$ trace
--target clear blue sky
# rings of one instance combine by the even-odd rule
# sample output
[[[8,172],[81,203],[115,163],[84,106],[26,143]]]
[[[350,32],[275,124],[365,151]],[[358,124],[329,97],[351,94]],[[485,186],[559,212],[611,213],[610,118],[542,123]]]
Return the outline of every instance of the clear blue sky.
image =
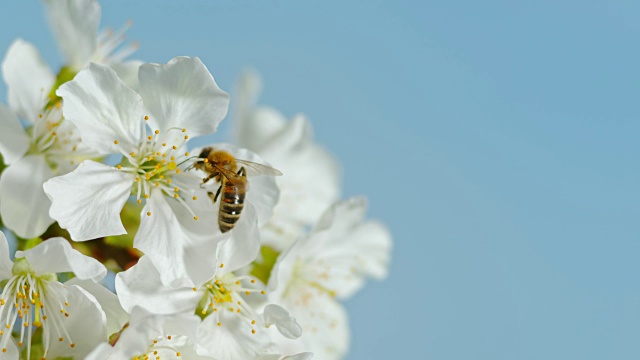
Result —
[[[640,354],[640,167],[640,69],[640,3],[632,1],[432,1],[328,0],[322,1],[266,0],[147,1],[103,0],[103,24],[118,25],[132,18],[135,23],[128,36],[141,42],[137,58],[162,63],[177,55],[201,56],[223,88],[230,90],[238,73],[249,65],[262,72],[266,88],[261,102],[280,108],[288,115],[305,111],[314,123],[317,138],[343,160],[345,195],[366,194],[370,199],[371,215],[388,223],[396,240],[390,279],[372,284],[348,303],[354,334],[350,359],[637,359]],[[60,61],[45,24],[39,1],[0,2],[0,51],[4,52],[17,35],[37,44],[52,65]],[[0,88],[0,98],[6,99],[6,89]]]

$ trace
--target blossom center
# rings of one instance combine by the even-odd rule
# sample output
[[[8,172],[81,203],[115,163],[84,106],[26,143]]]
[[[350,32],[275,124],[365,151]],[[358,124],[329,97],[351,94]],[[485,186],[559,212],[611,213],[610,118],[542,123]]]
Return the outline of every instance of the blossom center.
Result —
[[[11,337],[11,332],[19,318],[22,324],[20,331],[18,346],[22,346],[26,336],[28,355],[31,350],[31,339],[33,330],[37,328],[43,328],[45,355],[49,350],[51,336],[57,336],[59,341],[67,341],[72,349],[75,345],[64,326],[64,319],[69,317],[68,308],[70,304],[64,293],[55,288],[54,284],[57,284],[55,274],[46,274],[42,276],[34,275],[31,268],[25,258],[16,260],[13,270],[14,276],[10,278],[4,287],[0,299],[0,347],[3,353],[7,351],[7,343]]]
[[[248,276],[236,276],[232,273],[227,273],[216,277],[203,285],[201,289],[203,295],[198,305],[197,310],[201,317],[211,316],[215,316],[217,325],[222,326],[219,313],[221,311],[227,311],[242,317],[244,321],[248,322],[253,326],[257,324],[256,319],[261,320],[253,308],[245,303],[242,295],[247,296],[257,292],[263,295],[267,294],[263,289],[251,286],[256,284],[256,280]],[[255,333],[255,329],[252,329],[252,333]],[[199,290],[194,287],[194,291]],[[264,325],[262,322],[258,325]]]

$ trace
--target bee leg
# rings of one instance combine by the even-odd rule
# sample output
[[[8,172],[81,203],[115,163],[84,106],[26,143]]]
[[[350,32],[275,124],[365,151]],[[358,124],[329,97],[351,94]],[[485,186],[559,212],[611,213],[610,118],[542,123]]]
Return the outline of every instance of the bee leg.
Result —
[[[213,202],[215,203],[221,192],[222,186],[222,184],[218,189],[216,193],[214,199],[213,197]],[[210,192],[209,194],[211,194]]]
[[[216,173],[208,175],[206,178],[205,177],[200,185],[201,188],[203,188],[205,184],[218,175],[217,173]]]
[[[246,169],[243,167],[241,167],[237,173],[237,175],[239,175],[243,177],[246,177]]]

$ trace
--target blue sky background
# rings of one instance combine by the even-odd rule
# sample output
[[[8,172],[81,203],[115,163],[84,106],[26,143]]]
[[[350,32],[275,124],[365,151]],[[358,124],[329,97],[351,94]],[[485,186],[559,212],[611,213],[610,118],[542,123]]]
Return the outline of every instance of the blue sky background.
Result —
[[[135,23],[128,36],[141,42],[136,58],[162,63],[177,55],[201,56],[223,89],[230,90],[241,70],[251,66],[262,72],[265,88],[261,102],[281,109],[287,116],[304,111],[313,121],[316,137],[341,159],[344,169],[345,196],[368,194],[371,216],[387,222],[396,240],[390,276],[386,282],[373,283],[347,303],[354,332],[350,359],[636,359],[640,354],[639,224],[640,212],[640,147],[640,70],[640,3],[632,1],[391,1],[369,0],[153,1],[103,0],[103,24],[117,26],[132,18]],[[4,52],[18,35],[37,44],[50,64],[61,65],[56,48],[48,31],[39,1],[0,2],[0,51]],[[0,88],[0,98],[6,99],[6,88]]]

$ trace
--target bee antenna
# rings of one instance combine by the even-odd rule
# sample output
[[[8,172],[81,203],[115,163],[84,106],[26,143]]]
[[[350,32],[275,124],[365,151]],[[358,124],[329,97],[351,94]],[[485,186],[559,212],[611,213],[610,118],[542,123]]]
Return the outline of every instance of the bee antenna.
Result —
[[[176,165],[179,166],[190,160],[195,159],[193,158],[198,158],[197,156],[194,156],[190,157],[184,160],[178,164]]]

